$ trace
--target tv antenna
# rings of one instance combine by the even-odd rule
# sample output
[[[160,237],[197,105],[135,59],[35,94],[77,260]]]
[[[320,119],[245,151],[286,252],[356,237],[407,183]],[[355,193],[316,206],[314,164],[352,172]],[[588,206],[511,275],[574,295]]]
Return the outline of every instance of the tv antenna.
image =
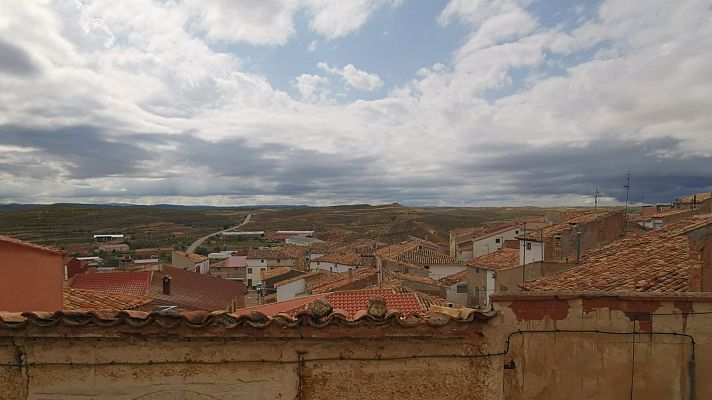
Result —
[[[631,184],[630,185],[631,177],[631,176],[636,174],[632,174],[629,170],[626,176],[626,185],[625,183],[624,187],[626,190],[626,199],[625,203],[624,220],[624,233],[627,233],[628,211],[629,200],[629,196]]]
[[[598,198],[599,193],[600,193],[597,187],[596,187],[595,191],[594,202],[594,212],[598,211],[597,210]]]

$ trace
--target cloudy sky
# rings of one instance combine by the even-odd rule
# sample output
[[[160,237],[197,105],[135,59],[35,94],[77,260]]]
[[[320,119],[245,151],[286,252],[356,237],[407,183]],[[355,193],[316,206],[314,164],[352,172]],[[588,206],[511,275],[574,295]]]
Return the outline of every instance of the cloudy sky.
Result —
[[[689,0],[589,1],[549,0],[462,0],[440,1],[400,0],[170,0],[0,1],[0,202],[112,202],[232,205],[253,204],[325,204],[400,202],[407,205],[585,205],[597,186],[609,203],[625,199],[624,174],[632,171],[632,200],[667,201],[684,194],[712,189],[712,2]]]

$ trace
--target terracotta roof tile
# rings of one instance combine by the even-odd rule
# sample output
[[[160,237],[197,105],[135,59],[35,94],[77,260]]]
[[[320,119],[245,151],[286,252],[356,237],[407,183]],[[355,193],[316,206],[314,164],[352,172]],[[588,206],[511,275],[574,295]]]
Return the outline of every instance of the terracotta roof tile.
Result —
[[[361,268],[350,271],[352,272],[336,273],[324,277],[324,278],[312,281],[307,281],[307,288],[312,293],[324,293],[339,290],[351,285],[360,284],[367,286],[376,282],[377,276],[377,270],[374,268]]]
[[[385,274],[390,277],[402,281],[408,281],[442,288],[443,284],[437,280],[424,276],[410,274],[388,270],[384,270]]]
[[[205,275],[198,273],[170,267],[164,266],[162,271],[155,272],[150,288],[149,294],[154,304],[169,305],[174,305],[187,310],[203,310],[214,311],[227,309],[238,296],[242,296],[247,292],[244,284],[229,280]],[[169,295],[163,294],[163,285],[162,278],[168,274],[171,278],[171,291]]]
[[[149,303],[151,299],[145,296],[139,296],[90,290],[84,290],[68,288],[63,288],[63,309],[67,311],[111,311],[130,310]]]
[[[73,289],[94,290],[105,292],[127,294],[142,296],[148,296],[153,271],[139,271],[137,272],[99,272],[79,274],[74,276],[69,283],[69,287]]]
[[[698,203],[704,201],[708,200],[712,198],[712,192],[702,192],[700,193],[694,194],[684,197],[680,200],[681,203],[686,204],[691,204],[695,198]]]
[[[456,284],[466,279],[467,271],[468,270],[464,270],[454,274],[446,276],[440,279],[439,282],[443,285],[447,286],[451,286]]]
[[[183,257],[190,259],[191,261],[195,263],[199,263],[204,261],[208,259],[207,257],[197,254],[193,253],[179,252],[175,252],[178,254]]]
[[[293,269],[289,267],[275,267],[277,268],[268,269],[264,269],[260,272],[262,280],[264,280],[268,279],[289,273]]]
[[[358,254],[352,250],[348,248],[343,248],[313,259],[309,261],[325,262],[353,266],[361,266],[363,263],[362,257]]]
[[[249,249],[247,256],[248,259],[285,259],[296,258],[286,254],[279,249]]]
[[[670,224],[659,229],[619,240],[599,249],[590,251],[585,261],[581,265],[558,274],[521,285],[525,290],[556,291],[568,290],[577,291],[637,291],[672,292],[687,291],[689,286],[689,269],[694,261],[689,259],[689,240],[685,233],[712,224],[712,215],[701,218],[693,218]]]
[[[391,256],[389,257],[396,261],[416,264],[425,265],[450,264],[463,264],[463,263],[447,254],[442,253],[426,248],[413,248]]]
[[[519,249],[514,249],[505,247],[494,252],[486,255],[469,260],[465,263],[469,266],[487,269],[491,269],[496,271],[503,270],[518,266],[520,263],[520,254]]]
[[[621,209],[612,211],[604,211],[577,213],[573,216],[560,223],[544,227],[542,230],[536,230],[532,232],[527,232],[526,239],[531,240],[538,241],[542,238],[550,238],[559,235],[568,230],[572,229],[573,225],[587,224],[599,220],[601,220],[617,213],[622,213]],[[519,236],[519,238],[524,238],[524,236]]]

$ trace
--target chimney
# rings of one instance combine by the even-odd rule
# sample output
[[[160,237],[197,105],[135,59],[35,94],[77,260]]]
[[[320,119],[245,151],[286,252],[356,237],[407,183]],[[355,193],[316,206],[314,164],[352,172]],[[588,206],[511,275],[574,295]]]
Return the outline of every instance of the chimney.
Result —
[[[173,279],[169,276],[168,275],[164,276],[162,281],[163,285],[163,289],[162,291],[164,295],[170,295],[171,291],[171,279]]]

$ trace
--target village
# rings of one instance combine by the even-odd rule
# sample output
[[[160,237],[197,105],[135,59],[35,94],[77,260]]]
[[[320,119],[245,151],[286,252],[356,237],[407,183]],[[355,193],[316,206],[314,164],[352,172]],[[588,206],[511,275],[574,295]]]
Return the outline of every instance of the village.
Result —
[[[712,192],[693,194],[665,204],[643,205],[635,215],[622,208],[568,210],[551,216],[528,216],[500,224],[450,230],[450,243],[436,243],[416,236],[393,244],[366,237],[349,242],[320,240],[318,231],[282,230],[271,232],[244,229],[248,224],[206,236],[185,251],[168,248],[129,249],[126,234],[93,234],[94,246],[87,254],[76,254],[7,237],[0,237],[0,254],[4,261],[0,286],[0,335],[37,341],[57,334],[75,336],[91,326],[91,334],[123,341],[113,327],[102,333],[100,327],[123,326],[151,335],[187,324],[209,336],[222,335],[213,331],[225,321],[248,329],[238,336],[249,337],[264,329],[257,337],[290,338],[268,326],[299,331],[301,336],[329,339],[364,337],[399,337],[405,341],[444,336],[458,349],[465,342],[482,350],[510,332],[570,330],[573,325],[584,336],[582,326],[592,326],[591,333],[628,325],[620,334],[647,335],[647,351],[652,351],[663,332],[690,338],[691,330],[702,329],[695,338],[698,347],[712,339],[691,315],[707,313],[712,303]],[[531,343],[517,355],[528,360],[524,371],[537,376],[539,386],[536,394],[493,367],[477,367],[478,374],[489,374],[486,381],[507,382],[505,398],[547,398],[548,391],[562,390],[546,375],[566,364],[576,366],[582,361],[568,355],[562,360],[545,362],[528,353]],[[675,391],[712,393],[712,387],[702,382],[695,384],[695,370],[687,368],[685,344],[671,350],[681,361],[679,371],[673,374]],[[619,384],[648,394],[672,383],[656,385],[640,367],[660,360],[638,361],[636,381]],[[627,356],[622,353],[601,358],[596,369],[626,368]],[[189,251],[210,240],[224,244],[221,250],[202,255]],[[670,330],[658,331],[659,322],[652,320],[669,303],[673,308],[663,326]],[[509,348],[500,359],[504,369],[520,368]],[[24,375],[4,370],[3,381],[20,385]],[[592,386],[591,393],[609,393],[614,387]],[[700,372],[712,367],[712,360],[700,361]],[[249,243],[249,247],[229,248],[231,243]],[[594,346],[601,352],[610,343],[603,341]],[[194,336],[181,331],[179,341]],[[158,330],[144,331],[146,326],[158,325]],[[432,368],[452,368],[451,363]],[[421,344],[426,350],[437,344]],[[683,318],[677,328],[674,318]],[[542,337],[540,345],[550,345]],[[578,307],[584,315],[575,316]]]

